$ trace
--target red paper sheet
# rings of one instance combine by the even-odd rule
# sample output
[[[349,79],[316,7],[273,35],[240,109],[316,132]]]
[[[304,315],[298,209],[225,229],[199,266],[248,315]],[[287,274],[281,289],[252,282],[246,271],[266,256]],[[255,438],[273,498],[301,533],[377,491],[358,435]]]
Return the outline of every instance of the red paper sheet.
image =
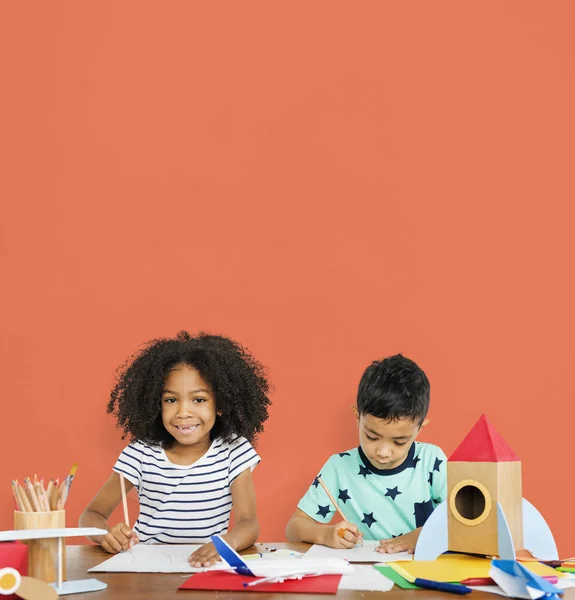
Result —
[[[0,545],[0,568],[9,567],[15,568],[22,576],[26,576],[28,572],[28,546],[20,542],[2,542]],[[2,600],[20,600],[17,596],[12,594],[8,596],[2,596]]]
[[[246,587],[242,584],[260,579],[222,571],[207,571],[209,572],[198,573],[193,575],[181,585],[179,589],[197,590],[266,592],[304,593],[317,594],[336,594],[341,577],[341,575],[324,575],[304,578],[300,580],[290,579],[286,580],[282,583],[264,583]]]

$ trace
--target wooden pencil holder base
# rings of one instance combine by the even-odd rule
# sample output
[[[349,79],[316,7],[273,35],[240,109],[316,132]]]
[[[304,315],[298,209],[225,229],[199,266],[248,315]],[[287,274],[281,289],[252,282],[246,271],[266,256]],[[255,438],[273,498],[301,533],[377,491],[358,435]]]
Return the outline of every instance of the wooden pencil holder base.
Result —
[[[28,575],[48,583],[56,583],[58,576],[58,538],[48,539],[28,540],[24,541],[28,546]],[[14,530],[65,528],[65,510],[46,512],[14,512]],[[63,580],[66,580],[66,556],[65,539],[62,539],[62,566]]]

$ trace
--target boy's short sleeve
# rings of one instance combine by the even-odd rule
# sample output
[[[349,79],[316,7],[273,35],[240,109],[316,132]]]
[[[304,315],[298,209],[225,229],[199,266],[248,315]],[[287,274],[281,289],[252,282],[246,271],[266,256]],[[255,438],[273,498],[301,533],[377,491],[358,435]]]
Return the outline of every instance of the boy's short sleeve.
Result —
[[[229,456],[229,473],[228,477],[229,485],[244,471],[249,468],[252,472],[261,459],[253,447],[247,439],[240,436],[230,443]]]
[[[142,477],[142,463],[145,458],[144,450],[142,446],[138,441],[130,444],[122,451],[115,464],[113,470],[118,473],[122,473],[127,480],[129,481],[139,490]]]
[[[336,511],[336,509],[318,480],[319,476],[330,491],[333,496],[337,486],[338,481],[334,461],[334,457],[331,457],[323,466],[321,470],[311,483],[307,491],[298,504],[298,508],[304,512],[311,518],[320,523],[329,523],[332,519]]]
[[[447,458],[443,451],[440,448],[436,447],[436,454],[435,463],[433,469],[433,478],[431,488],[431,494],[434,507],[446,500],[447,492]]]

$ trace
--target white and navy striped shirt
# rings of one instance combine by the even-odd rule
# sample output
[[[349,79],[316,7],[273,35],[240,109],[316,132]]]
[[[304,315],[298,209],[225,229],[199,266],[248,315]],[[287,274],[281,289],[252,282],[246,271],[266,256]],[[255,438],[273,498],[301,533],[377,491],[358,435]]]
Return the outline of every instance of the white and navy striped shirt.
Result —
[[[171,462],[162,448],[139,442],[130,443],[121,453],[114,467],[114,471],[121,473],[132,483],[138,491],[140,506],[140,515],[133,529],[141,542],[178,544],[205,543],[210,541],[210,536],[227,532],[232,506],[231,485],[235,478],[249,467],[252,471],[261,459],[246,438],[239,437],[229,443],[218,438],[213,441],[207,453],[191,465],[178,465]]]

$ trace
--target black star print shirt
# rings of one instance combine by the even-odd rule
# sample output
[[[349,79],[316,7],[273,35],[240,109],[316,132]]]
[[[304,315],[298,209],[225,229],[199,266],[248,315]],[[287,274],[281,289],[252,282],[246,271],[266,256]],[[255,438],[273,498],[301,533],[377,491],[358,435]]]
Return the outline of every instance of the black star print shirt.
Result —
[[[383,470],[375,468],[366,457],[360,447],[331,456],[322,468],[319,474],[347,518],[360,528],[366,539],[381,540],[399,536],[423,525],[437,504],[446,499],[446,456],[440,448],[431,444],[414,442],[403,464],[393,469]],[[329,523],[337,511],[316,478],[297,507],[318,522]]]

